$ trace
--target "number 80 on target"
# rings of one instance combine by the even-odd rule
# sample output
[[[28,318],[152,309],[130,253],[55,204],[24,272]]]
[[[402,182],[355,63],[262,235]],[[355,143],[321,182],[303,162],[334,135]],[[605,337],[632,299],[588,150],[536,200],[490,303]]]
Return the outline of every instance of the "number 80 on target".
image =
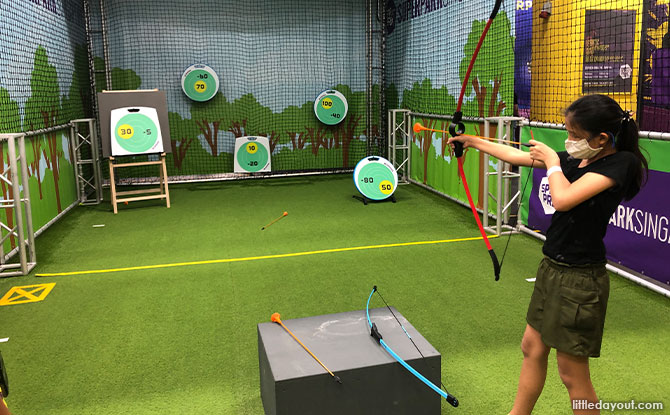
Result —
[[[354,170],[354,182],[358,191],[366,198],[379,201],[384,200],[392,196],[397,185],[397,172],[390,162],[383,157],[367,157],[358,162]]]

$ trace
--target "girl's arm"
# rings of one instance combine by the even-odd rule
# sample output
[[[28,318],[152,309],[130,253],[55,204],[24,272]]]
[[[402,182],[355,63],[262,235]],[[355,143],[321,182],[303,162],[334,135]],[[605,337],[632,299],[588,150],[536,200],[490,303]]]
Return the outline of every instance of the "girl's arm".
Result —
[[[461,135],[449,139],[448,143],[452,143],[455,141],[459,141],[463,143],[465,147],[473,147],[503,161],[519,166],[546,168],[543,162],[532,159],[530,153],[507,145],[496,143],[473,136]]]
[[[591,172],[587,173],[571,184],[560,171],[550,175],[549,180],[550,192],[554,208],[559,211],[567,211],[598,194],[614,186],[616,183],[613,179],[597,173]]]
[[[560,160],[556,152],[544,144],[531,140],[529,141],[533,146],[530,151],[530,157],[534,160],[541,161],[549,171],[548,179],[552,200],[552,204],[557,211],[567,211],[607,189],[612,187],[616,184],[615,180],[606,176],[592,172],[587,173],[577,180],[571,183],[564,175],[560,167]],[[551,171],[554,166],[558,166],[557,171]]]
[[[560,159],[555,151],[543,143],[532,140],[528,141],[532,146],[528,153],[516,148],[492,142],[472,136],[462,135],[450,138],[448,142],[459,141],[463,143],[465,147],[473,147],[503,161],[516,165],[548,169],[555,166],[560,166]],[[589,172],[571,184],[560,170],[549,175],[550,192],[554,208],[559,211],[567,211],[616,184],[614,180],[601,174]]]

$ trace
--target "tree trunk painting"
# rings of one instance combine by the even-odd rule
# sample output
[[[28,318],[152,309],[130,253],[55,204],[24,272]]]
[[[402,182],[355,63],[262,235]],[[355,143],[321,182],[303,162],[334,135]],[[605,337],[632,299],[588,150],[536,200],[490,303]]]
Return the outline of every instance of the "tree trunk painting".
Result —
[[[246,127],[247,121],[245,118],[241,123],[236,121],[231,122],[231,126],[228,131],[232,133],[233,133],[234,137],[237,138],[242,137],[247,135],[246,132]]]
[[[327,131],[323,127],[319,127],[315,129],[311,127],[306,127],[307,132],[306,139],[311,142],[311,152],[314,154],[315,158],[318,154],[318,149],[324,145],[324,141]]]
[[[279,142],[281,135],[275,131],[273,131],[269,134],[263,133],[258,134],[261,136],[264,136],[268,138],[270,149],[270,154],[274,153],[276,146]]]
[[[33,160],[28,166],[31,173],[37,180],[38,187],[39,199],[42,200],[43,198],[42,184],[42,180],[40,168],[41,152],[41,147],[42,141],[39,136],[34,136],[31,141],[31,145],[33,154]],[[31,130],[34,130],[34,128],[31,124]]]
[[[59,184],[60,176],[60,159],[64,154],[63,152],[58,150],[57,141],[59,135],[55,132],[47,134],[47,140],[48,154],[46,150],[42,150],[47,164],[47,168],[51,169],[53,176],[57,209],[58,213],[62,213]]]
[[[171,139],[172,146],[173,150],[173,159],[174,165],[177,170],[181,170],[182,165],[185,158],[186,152],[194,140],[191,138],[182,138],[178,140]]]
[[[424,170],[423,179],[423,184],[427,184],[427,168],[429,153],[430,148],[432,144],[432,136],[433,132],[428,130],[433,129],[436,123],[435,118],[428,120],[423,120],[423,124],[427,129],[419,133],[415,133],[414,137],[418,137],[417,142],[421,149],[423,157],[423,166]]]
[[[304,131],[298,133],[292,132],[287,132],[291,140],[293,150],[300,150],[304,149],[305,144],[307,140],[306,135]]]
[[[58,149],[58,142],[59,134],[53,131],[46,134],[47,149],[42,149],[47,167],[52,171],[57,208],[58,213],[62,213],[62,207],[60,197],[59,181],[60,179],[60,158],[65,154]],[[48,128],[54,126],[58,117],[58,110],[54,108],[50,111],[41,111],[44,122],[45,128]]]
[[[218,138],[219,128],[221,120],[215,120],[210,123],[206,118],[201,120],[195,120],[196,124],[203,135],[211,150],[212,156],[215,157],[219,154],[218,149]]]
[[[447,133],[442,133],[441,154],[441,156],[444,158],[447,153],[447,149],[448,149],[448,153],[449,155],[453,155],[453,147],[448,145],[448,141],[450,137]],[[440,130],[447,131],[450,123],[444,122],[446,121],[441,121],[440,124]]]
[[[349,167],[349,159],[350,145],[355,136],[355,132],[362,116],[360,114],[355,116],[351,116],[346,120],[340,124],[334,134],[335,141],[341,145],[342,149],[342,167]]]

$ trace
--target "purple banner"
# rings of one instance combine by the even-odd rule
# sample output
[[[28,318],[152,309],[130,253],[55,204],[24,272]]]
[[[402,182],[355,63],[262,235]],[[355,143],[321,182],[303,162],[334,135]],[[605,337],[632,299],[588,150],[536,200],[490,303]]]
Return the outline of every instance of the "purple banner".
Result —
[[[667,187],[670,182],[670,173],[650,170],[647,184],[633,200],[621,204],[611,219],[605,239],[608,255],[608,259],[655,279],[665,284],[670,284],[670,268],[667,263],[670,256],[670,194]]]
[[[515,42],[515,102],[517,105],[517,111],[515,115],[530,118],[531,89],[531,77],[530,68],[532,45],[532,0],[516,1],[515,24],[516,35]]]
[[[670,33],[667,29],[669,20],[669,7],[666,0],[645,0],[647,12],[642,17],[646,20],[642,25],[647,27],[646,36],[643,36],[643,44],[642,53],[644,58],[640,76],[640,80],[642,89],[641,113],[638,117],[638,121],[642,130],[664,132],[670,132],[670,82]]]
[[[605,240],[608,259],[670,286],[670,267],[667,262],[670,257],[670,193],[667,189],[667,185],[670,181],[670,173],[650,170],[647,184],[633,200],[621,204],[610,220]],[[530,196],[529,207],[528,226],[546,233],[551,221],[551,214],[544,213],[550,208],[547,188],[541,185],[547,171],[535,168],[533,175],[533,188]]]

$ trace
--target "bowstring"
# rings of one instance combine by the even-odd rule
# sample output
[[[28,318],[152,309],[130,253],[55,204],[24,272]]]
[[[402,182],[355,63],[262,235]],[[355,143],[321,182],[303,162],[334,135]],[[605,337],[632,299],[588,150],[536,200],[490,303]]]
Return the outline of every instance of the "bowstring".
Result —
[[[529,171],[527,177],[520,195],[520,198],[523,198],[531,175],[533,171],[534,165],[534,160],[531,160],[531,166],[529,167]],[[500,262],[500,272],[502,272],[502,268],[506,254],[511,238],[513,231],[510,231],[507,240],[501,261]],[[529,128],[531,139],[535,140],[534,139],[532,129]],[[519,227],[519,216],[517,212],[517,222],[516,226]]]
[[[405,333],[420,355],[425,362],[425,357],[403,325],[395,314],[379,291],[380,290],[376,290],[376,292],[382,300],[387,308]],[[445,386],[442,381],[440,375],[440,384],[443,390],[448,394],[450,394]]]

